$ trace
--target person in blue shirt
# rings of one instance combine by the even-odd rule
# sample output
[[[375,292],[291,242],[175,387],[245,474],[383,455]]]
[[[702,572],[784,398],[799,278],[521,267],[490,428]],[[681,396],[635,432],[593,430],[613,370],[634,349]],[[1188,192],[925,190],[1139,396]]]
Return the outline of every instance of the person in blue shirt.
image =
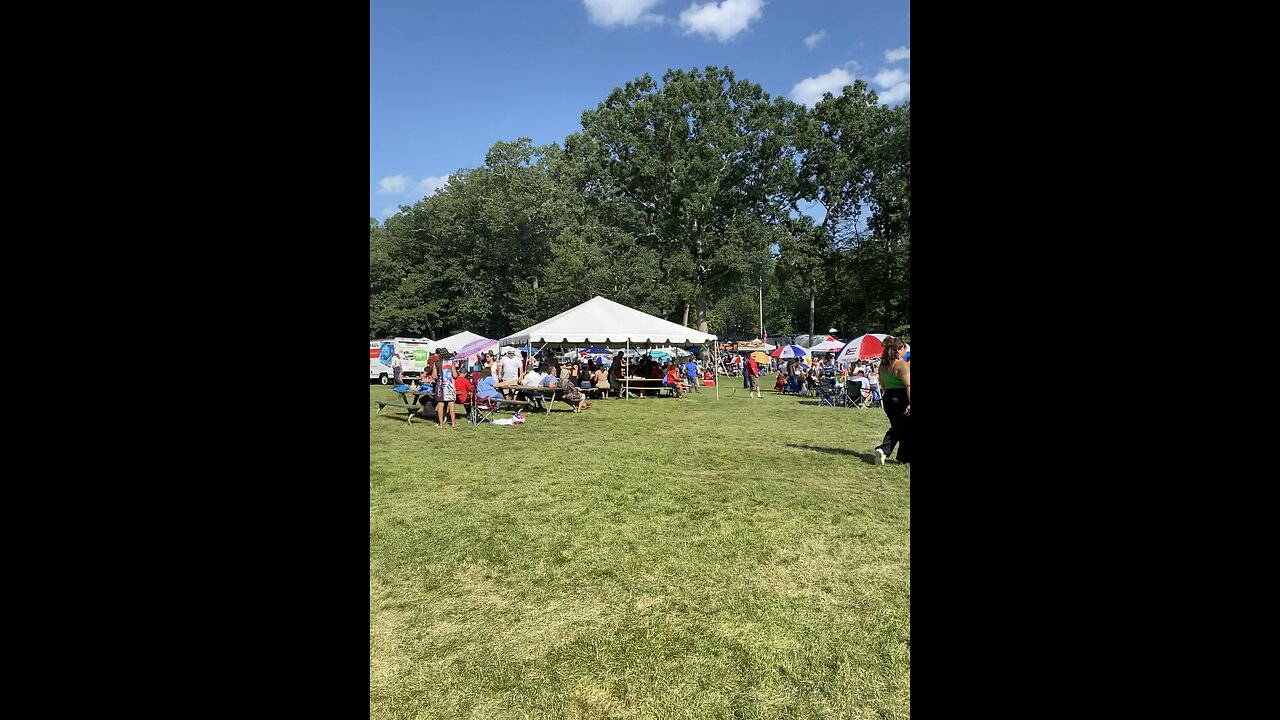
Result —
[[[685,373],[692,388],[696,392],[700,392],[701,382],[699,376],[698,366],[695,358],[691,357],[685,366]]]
[[[487,368],[481,372],[480,377],[481,378],[477,387],[477,395],[482,398],[493,399],[502,399],[503,395],[495,388],[495,379],[492,374],[490,369]]]

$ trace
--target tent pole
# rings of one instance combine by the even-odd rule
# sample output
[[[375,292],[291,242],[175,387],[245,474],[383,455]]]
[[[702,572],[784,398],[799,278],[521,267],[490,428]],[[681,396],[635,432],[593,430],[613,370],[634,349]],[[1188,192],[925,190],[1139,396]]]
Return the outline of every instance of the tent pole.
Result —
[[[713,380],[715,384],[716,399],[719,400],[718,384],[719,366],[719,358],[718,339],[712,344],[713,366]]]
[[[625,385],[624,392],[624,399],[630,399],[629,382],[630,371],[628,369],[625,377],[624,378]],[[628,337],[626,348],[626,352],[624,355],[624,367],[628,367],[630,362],[629,352],[630,350],[630,342]]]

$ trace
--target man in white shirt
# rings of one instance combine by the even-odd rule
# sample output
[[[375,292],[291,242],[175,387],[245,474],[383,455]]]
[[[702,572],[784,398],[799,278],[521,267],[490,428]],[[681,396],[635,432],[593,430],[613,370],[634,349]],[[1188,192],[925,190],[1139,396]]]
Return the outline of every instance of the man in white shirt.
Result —
[[[542,380],[543,376],[535,367],[526,372],[523,379],[520,384],[526,386],[538,386]]]
[[[522,360],[516,356],[514,350],[508,350],[502,359],[498,362],[499,372],[498,382],[502,385],[510,385],[521,384],[523,376]]]
[[[869,393],[870,383],[863,369],[858,369],[853,376],[849,378],[849,388],[851,393],[856,392],[861,401],[861,405],[865,408],[868,404],[865,400]]]

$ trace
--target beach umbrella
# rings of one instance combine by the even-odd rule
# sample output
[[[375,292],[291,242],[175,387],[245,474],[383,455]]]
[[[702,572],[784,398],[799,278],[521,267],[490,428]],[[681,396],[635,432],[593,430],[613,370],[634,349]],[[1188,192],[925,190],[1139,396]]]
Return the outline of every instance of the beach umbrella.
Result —
[[[781,359],[799,358],[805,356],[808,352],[803,348],[796,345],[784,345],[775,350],[770,357]]]
[[[853,362],[859,360],[865,360],[880,357],[883,352],[883,340],[890,335],[879,333],[871,333],[854,338],[843,347],[836,358],[836,362]],[[911,346],[907,345],[905,350],[909,352]]]

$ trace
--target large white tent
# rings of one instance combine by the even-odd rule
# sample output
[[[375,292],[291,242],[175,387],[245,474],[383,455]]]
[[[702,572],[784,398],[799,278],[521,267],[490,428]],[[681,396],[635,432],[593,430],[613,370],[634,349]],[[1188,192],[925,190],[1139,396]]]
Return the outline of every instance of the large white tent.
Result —
[[[503,345],[529,345],[533,343],[599,343],[626,344],[626,351],[633,344],[664,345],[680,345],[714,343],[716,335],[701,332],[651,315],[600,296],[597,296],[581,304],[523,330],[500,339]],[[628,396],[630,386],[626,383]]]
[[[717,337],[648,314],[597,295],[590,300],[516,333],[500,339],[503,345],[523,345],[535,342],[550,343],[610,343],[697,344],[714,341]]]

